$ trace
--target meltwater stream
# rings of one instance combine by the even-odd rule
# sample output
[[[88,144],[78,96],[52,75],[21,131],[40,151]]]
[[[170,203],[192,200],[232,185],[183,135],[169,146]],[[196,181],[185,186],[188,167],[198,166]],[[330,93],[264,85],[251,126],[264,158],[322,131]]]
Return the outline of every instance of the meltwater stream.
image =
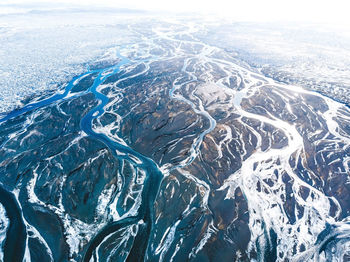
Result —
[[[104,239],[105,237],[118,230],[129,225],[135,224],[142,220],[142,224],[134,241],[133,248],[128,257],[128,260],[133,261],[143,261],[148,244],[147,240],[153,224],[153,211],[152,207],[158,192],[159,186],[163,176],[161,172],[158,168],[155,162],[130,148],[117,142],[112,140],[105,135],[100,133],[96,133],[92,128],[92,120],[103,114],[104,108],[108,101],[108,97],[97,91],[97,87],[108,77],[118,72],[121,65],[125,64],[129,61],[127,59],[118,55],[123,59],[117,66],[103,70],[97,77],[89,91],[93,93],[100,102],[98,106],[91,110],[81,121],[81,129],[90,136],[104,143],[110,148],[117,158],[126,159],[131,162],[134,166],[139,167],[145,170],[146,176],[142,193],[142,200],[141,205],[136,216],[128,217],[109,224],[102,229],[91,241],[84,256],[83,261],[90,261],[93,252]],[[116,153],[122,153],[121,157]]]
[[[69,152],[66,147],[56,155],[77,153],[93,146],[76,143],[86,137],[95,139],[97,151],[101,141],[104,152],[112,153],[117,164],[108,170],[114,181],[105,179],[106,170],[90,164],[100,157],[103,164],[115,161],[103,157],[100,153],[89,155],[86,162],[91,169],[83,169],[69,178],[80,163],[71,166],[60,155],[44,167],[35,166],[32,180],[29,175],[22,180],[32,192],[29,197],[37,198],[34,188],[38,190],[40,202],[32,199],[32,203],[47,207],[41,199],[57,191],[45,191],[42,180],[51,186],[61,182],[59,219],[66,223],[63,228],[71,259],[87,261],[112,260],[118,256],[129,261],[151,261],[186,260],[206,258],[213,262],[212,252],[220,258],[229,255],[237,261],[284,261],[286,257],[298,261],[320,261],[324,257],[331,257],[334,248],[342,256],[345,249],[341,244],[349,239],[350,224],[344,211],[344,220],[338,219],[342,210],[332,193],[328,195],[300,174],[300,170],[317,178],[313,170],[325,163],[330,165],[340,159],[345,169],[344,173],[349,172],[350,157],[345,158],[350,140],[336,121],[337,116],[342,114],[345,123],[350,117],[332,102],[311,92],[300,90],[288,85],[281,85],[239,64],[220,49],[192,39],[183,40],[159,30],[154,41],[145,42],[135,61],[129,60],[118,53],[119,64],[102,69],[90,70],[72,79],[61,93],[11,112],[0,120],[1,123],[36,109],[55,104],[64,116],[63,121],[74,119],[78,106],[67,117],[63,101],[89,94],[95,96],[97,106],[88,109],[73,128],[79,133],[69,145],[78,144]],[[5,261],[20,261],[29,254],[30,225],[26,221],[25,192],[20,199],[16,190],[9,190],[4,182],[0,190],[0,201],[6,210],[10,224],[5,243]],[[80,179],[95,179],[100,174],[104,184],[103,191],[86,188],[87,197],[105,203],[88,203],[84,208],[93,206],[93,220],[88,220],[70,205],[74,200],[76,187],[61,188],[68,183],[86,186]],[[322,162],[316,154],[327,149],[328,145],[312,148],[314,141],[308,142],[312,134],[317,138],[315,144],[327,141],[344,148],[343,158]],[[124,196],[120,195],[130,189],[125,177],[129,175],[123,168],[130,165],[133,180],[140,172],[144,180]],[[57,172],[57,180],[45,176],[45,168],[60,164],[69,166]],[[74,93],[73,88],[86,78],[90,81],[87,90]],[[205,214],[206,224],[195,232],[201,224],[192,218],[197,212]],[[112,85],[107,84],[108,78],[120,72],[123,65],[132,65],[126,68]],[[163,152],[158,167],[157,156],[152,153],[153,148],[171,150]],[[120,135],[131,143],[134,150],[116,136]],[[289,209],[289,204],[301,206],[304,210]],[[316,163],[312,167],[307,167],[307,157]],[[157,58],[149,51],[158,46]],[[99,174],[90,178],[81,175],[95,172]],[[125,86],[128,95],[117,93]],[[132,206],[125,204],[128,197],[132,199]],[[24,137],[18,136],[20,142],[28,143]],[[66,199],[67,209],[62,203],[63,195]],[[336,149],[330,148],[328,158]],[[283,177],[291,178],[292,182],[284,181]],[[95,227],[84,230],[80,229],[85,226]],[[109,253],[112,241],[116,244]],[[9,135],[10,139],[16,136],[17,132]],[[245,225],[248,230],[239,232]],[[166,156],[172,149],[175,153]],[[64,215],[71,216],[66,221]],[[243,238],[249,239],[245,245]],[[242,246],[237,247],[235,240]],[[236,197],[237,191],[242,197]],[[301,109],[306,111],[299,115]],[[84,202],[80,199],[76,203]]]
[[[153,160],[137,152],[131,148],[112,139],[105,134],[96,132],[92,127],[94,118],[95,120],[104,113],[104,108],[109,101],[107,96],[98,91],[98,87],[109,77],[119,72],[122,65],[132,62],[118,52],[117,55],[121,61],[116,65],[101,69],[90,70],[72,79],[66,86],[63,92],[54,95],[46,99],[26,105],[22,108],[14,110],[1,119],[0,123],[37,109],[63,101],[69,96],[72,89],[77,83],[88,75],[97,74],[91,87],[82,93],[92,93],[98,101],[98,105],[89,111],[82,119],[80,123],[81,130],[91,137],[105,144],[112,152],[116,159],[129,161],[135,167],[140,168],[145,171],[145,178],[141,195],[141,204],[138,209],[136,215],[132,215],[107,224],[92,238],[88,244],[82,260],[89,261],[93,258],[98,261],[96,250],[103,241],[111,234],[123,228],[133,225],[138,225],[137,233],[134,240],[132,248],[127,258],[127,261],[143,261],[147,256],[148,240],[152,232],[152,227],[154,223],[154,212],[153,208],[163,176],[162,172]],[[26,248],[26,231],[20,208],[13,193],[1,187],[0,194],[0,201],[4,206],[10,220],[10,226],[5,243],[5,261],[22,261]],[[168,95],[173,99],[178,99],[190,105],[195,112],[202,115],[210,120],[210,126],[202,132],[199,135],[194,141],[191,148],[192,154],[178,165],[171,168],[171,170],[184,167],[192,162],[199,150],[199,147],[205,135],[214,129],[216,124],[214,119],[206,112],[202,105],[198,110],[191,101],[173,94],[175,90],[179,88],[174,86]],[[191,75],[192,81],[196,81],[195,76]],[[186,63],[182,71],[186,73]]]
[[[143,168],[146,172],[146,177],[142,194],[142,202],[137,215],[133,217],[128,217],[119,221],[114,222],[106,226],[93,238],[88,247],[83,260],[89,261],[94,250],[106,236],[123,227],[136,223],[142,219],[143,225],[135,239],[140,245],[134,245],[133,250],[130,254],[129,259],[133,261],[138,260],[142,261],[148,242],[144,240],[149,236],[153,221],[152,206],[155,200],[162,177],[162,174],[155,163],[150,159],[128,147],[112,140],[104,134],[96,133],[92,127],[92,121],[104,112],[104,107],[108,101],[108,97],[97,91],[98,86],[104,82],[106,78],[118,72],[121,66],[131,62],[118,53],[118,57],[122,60],[117,65],[99,70],[92,70],[85,73],[72,79],[66,87],[62,94],[57,94],[47,99],[34,103],[29,104],[20,109],[14,110],[1,119],[0,123],[8,120],[25,113],[60,101],[66,97],[77,82],[86,76],[94,73],[98,73],[98,75],[87,92],[92,92],[99,101],[99,104],[89,112],[81,121],[81,130],[90,136],[102,142],[110,148],[115,156],[120,159],[126,159],[138,167]],[[26,233],[25,226],[22,217],[20,208],[14,195],[2,187],[0,187],[0,201],[3,205],[10,220],[10,225],[5,243],[5,261],[22,261],[25,249]],[[116,153],[122,153],[121,156]]]
[[[6,214],[9,219],[9,228],[7,232],[6,237],[4,244],[4,261],[22,261],[25,253],[27,237],[27,234],[20,205],[19,204],[15,194],[11,191],[7,190],[5,186],[0,186],[0,202],[4,207],[6,211]],[[73,87],[75,82],[78,81],[93,72],[87,72],[83,74],[73,78],[68,84],[65,88],[64,92],[60,94],[56,94],[48,98],[35,103],[28,104],[22,108],[17,109],[10,112],[2,118],[0,119],[0,123],[4,122],[31,111],[52,104],[65,98]]]
[[[169,168],[165,167],[160,170],[155,162],[139,153],[124,145],[116,142],[112,140],[103,134],[94,132],[91,123],[93,119],[103,114],[103,107],[107,104],[108,98],[95,89],[109,76],[116,73],[117,69],[106,76],[99,75],[96,79],[90,90],[101,103],[93,109],[82,119],[81,124],[82,130],[92,137],[96,138],[106,144],[113,152],[120,152],[124,155],[115,157],[123,159],[126,155],[131,155],[137,159],[137,163],[133,158],[128,157],[127,160],[131,162],[134,166],[139,167],[145,170],[146,176],[143,186],[141,205],[136,216],[130,216],[120,220],[111,223],[104,227],[93,239],[90,243],[83,259],[85,262],[90,261],[94,251],[107,236],[118,230],[134,224],[139,223],[139,228],[132,247],[126,261],[141,261],[152,258],[147,257],[147,251],[149,244],[149,239],[152,234],[152,227],[154,223],[154,213],[153,208],[163,176],[162,172],[168,173],[172,170],[184,167],[188,165],[195,159],[199,152],[199,148],[206,134],[210,133],[216,127],[216,122],[205,110],[200,103],[199,110],[191,101],[179,95],[173,95],[176,90],[187,84],[187,81],[178,86],[174,85],[169,91],[169,95],[171,99],[177,99],[190,105],[196,114],[200,114],[209,120],[210,124],[205,130],[201,132],[193,142],[191,148],[191,154],[184,160],[178,164]],[[196,77],[192,74],[186,71],[186,67],[187,63],[185,61],[182,72],[191,75],[191,81],[195,81]]]

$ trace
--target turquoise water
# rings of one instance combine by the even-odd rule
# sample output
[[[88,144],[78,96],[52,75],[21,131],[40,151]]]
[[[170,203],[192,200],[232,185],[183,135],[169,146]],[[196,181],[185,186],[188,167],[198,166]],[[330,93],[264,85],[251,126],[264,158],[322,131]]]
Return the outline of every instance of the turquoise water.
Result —
[[[154,161],[146,157],[130,148],[111,139],[104,134],[98,133],[93,130],[92,125],[93,120],[97,118],[103,114],[105,105],[109,102],[109,98],[98,91],[98,87],[109,77],[119,72],[122,66],[131,62],[118,52],[118,56],[121,60],[117,65],[97,70],[90,70],[72,79],[65,88],[63,94],[56,94],[48,98],[38,102],[29,104],[20,109],[14,110],[1,119],[0,123],[37,109],[60,102],[65,99],[75,85],[80,80],[86,76],[92,74],[98,74],[94,81],[92,86],[86,92],[92,93],[98,101],[98,105],[88,112],[82,119],[80,124],[81,130],[93,138],[105,144],[113,153],[117,159],[126,159],[136,167],[142,168],[146,173],[146,177],[143,184],[142,199],[137,215],[113,222],[104,227],[90,242],[84,257],[83,261],[89,261],[95,248],[110,234],[120,229],[139,222],[141,219],[144,223],[140,227],[134,241],[133,253],[132,251],[127,259],[132,260],[139,259],[144,257],[148,244],[147,240],[153,227],[153,207],[163,175]],[[1,187],[0,188],[0,201],[4,206],[10,220],[10,228],[5,243],[5,258],[11,261],[21,261],[24,255],[26,238],[26,231],[22,216],[20,207],[12,193]],[[139,160],[136,163],[135,159]]]

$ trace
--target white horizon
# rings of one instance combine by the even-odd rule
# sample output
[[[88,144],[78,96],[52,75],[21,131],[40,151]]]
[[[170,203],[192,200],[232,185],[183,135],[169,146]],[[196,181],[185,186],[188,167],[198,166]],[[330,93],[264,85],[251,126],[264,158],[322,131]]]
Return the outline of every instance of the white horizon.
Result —
[[[139,0],[101,0],[97,2],[92,0],[59,0],[55,1],[43,0],[28,1],[22,0],[2,0],[0,6],[0,14],[12,13],[23,5],[26,8],[37,5],[44,5],[48,7],[51,5],[57,7],[60,5],[69,6],[93,7],[97,6],[104,7],[125,8],[161,12],[184,13],[196,13],[204,15],[209,15],[236,21],[267,22],[276,22],[280,21],[293,22],[305,22],[330,24],[337,24],[350,27],[350,17],[348,13],[350,9],[350,1],[344,0],[293,0],[295,1],[287,0],[267,0],[263,1],[255,0],[234,1],[224,0],[209,1],[191,0],[193,1],[183,0],[172,1],[152,0],[145,1]]]

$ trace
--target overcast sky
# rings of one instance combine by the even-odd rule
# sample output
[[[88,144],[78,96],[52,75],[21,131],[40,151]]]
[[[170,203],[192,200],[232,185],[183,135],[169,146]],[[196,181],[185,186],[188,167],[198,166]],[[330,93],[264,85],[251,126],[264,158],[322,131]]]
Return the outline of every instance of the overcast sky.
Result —
[[[350,0],[239,0],[214,0],[210,1],[202,0],[177,0],[173,1],[161,0],[70,0],[57,0],[53,1],[47,0],[0,0],[1,13],[6,13],[5,9],[2,5],[7,4],[30,5],[30,3],[52,3],[56,5],[60,3],[88,6],[98,5],[103,6],[109,6],[127,8],[143,9],[155,11],[186,12],[211,13],[223,17],[239,21],[302,21],[332,23],[340,23],[350,25]]]

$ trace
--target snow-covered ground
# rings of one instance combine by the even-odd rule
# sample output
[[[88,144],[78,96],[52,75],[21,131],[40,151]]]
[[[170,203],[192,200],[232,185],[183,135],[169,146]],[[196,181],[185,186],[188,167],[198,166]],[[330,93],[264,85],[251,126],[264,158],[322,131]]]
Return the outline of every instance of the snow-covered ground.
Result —
[[[87,65],[101,58],[105,60],[114,59],[115,51],[118,47],[142,41],[139,33],[130,29],[130,24],[155,21],[160,18],[159,14],[149,17],[150,13],[123,9],[102,9],[97,10],[79,7],[74,8],[56,5],[41,5],[34,6],[16,5],[1,6],[0,19],[0,114],[11,110],[21,105],[23,99],[48,90],[55,90],[74,76],[87,70]],[[331,91],[330,96],[342,100],[350,83],[350,33],[346,29],[315,25],[243,23],[233,23],[229,21],[224,21],[211,17],[199,17],[188,16],[185,20],[193,22],[195,28],[200,28],[198,36],[204,41],[219,47],[236,52],[240,59],[246,60],[250,64],[263,68],[265,74],[279,80],[291,83],[297,78],[296,83],[321,91],[326,88]],[[170,18],[164,13],[161,19]],[[178,15],[175,19],[181,20]]]
[[[53,10],[22,12],[15,14],[0,14],[0,114],[21,105],[21,100],[29,96],[48,90],[56,89],[74,76],[87,70],[88,63],[101,59],[115,59],[115,49],[120,46],[132,41],[133,34],[127,27],[128,23],[140,19],[122,12],[114,13],[99,12],[72,10]]]
[[[240,59],[246,60],[249,64],[261,69],[264,74],[279,81],[295,84],[318,91],[326,95],[346,103],[350,103],[347,95],[350,85],[350,31],[347,25],[310,23],[293,23],[289,22],[277,23],[235,23],[229,22],[222,26],[214,26],[210,28],[203,38],[218,46],[232,52],[236,52]]]

